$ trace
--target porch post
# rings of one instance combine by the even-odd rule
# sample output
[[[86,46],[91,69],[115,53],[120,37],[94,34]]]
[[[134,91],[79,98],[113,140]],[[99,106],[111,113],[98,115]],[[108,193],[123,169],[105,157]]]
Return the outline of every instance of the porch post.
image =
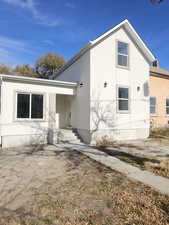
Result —
[[[49,108],[48,123],[49,124],[48,127],[49,128],[48,131],[48,142],[49,144],[53,144],[55,143],[55,139],[56,139],[58,138],[54,136],[58,135],[56,133],[56,94],[50,93],[49,96]]]

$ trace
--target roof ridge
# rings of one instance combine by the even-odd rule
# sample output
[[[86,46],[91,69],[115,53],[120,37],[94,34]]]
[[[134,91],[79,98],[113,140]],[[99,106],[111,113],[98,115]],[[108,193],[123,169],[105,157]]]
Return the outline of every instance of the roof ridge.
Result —
[[[138,34],[135,30],[134,28],[126,18],[125,20],[113,27],[109,30],[101,35],[99,37],[92,41],[89,41],[87,45],[86,45],[69,60],[53,77],[55,78],[58,76],[63,72],[77,60],[88,51],[88,50],[96,45],[105,38],[112,33],[123,26],[131,35],[136,43],[136,44],[140,45],[140,48],[145,55],[147,59],[147,60],[152,62],[156,59],[155,57]]]

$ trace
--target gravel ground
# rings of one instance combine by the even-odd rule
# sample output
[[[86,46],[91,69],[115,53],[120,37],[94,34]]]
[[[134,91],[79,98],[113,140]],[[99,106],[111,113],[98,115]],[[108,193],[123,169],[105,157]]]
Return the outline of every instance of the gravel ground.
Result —
[[[169,225],[169,197],[164,195],[141,183],[130,179],[123,174],[110,169],[78,152],[72,150],[67,146],[61,145],[59,146],[45,146],[39,149],[33,149],[30,147],[18,148],[1,151],[0,156],[0,225],[98,225],[135,225],[133,224],[142,225]]]
[[[45,182],[50,179],[58,177],[61,179],[64,175],[66,167],[65,168],[66,160],[65,153],[65,149],[58,148],[54,146],[44,146],[42,151],[37,151],[37,149],[32,149],[32,147],[22,147],[11,149],[7,149],[0,152],[0,208],[1,206],[12,209],[15,209],[24,204],[28,199],[30,200],[32,192],[32,188],[37,188],[41,186]]]

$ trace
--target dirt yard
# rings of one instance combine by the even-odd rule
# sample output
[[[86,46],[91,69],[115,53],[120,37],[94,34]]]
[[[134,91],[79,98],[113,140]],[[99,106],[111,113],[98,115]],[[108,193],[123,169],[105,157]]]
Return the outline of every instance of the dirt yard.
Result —
[[[169,224],[169,197],[165,196],[146,186],[140,183],[130,180],[124,175],[111,170],[79,153],[67,149],[61,145],[57,147],[51,146],[47,146],[42,149],[38,149],[38,151],[34,151],[30,148],[21,148],[8,150],[0,152],[0,225],[90,225],[146,225],[157,224],[155,225]]]

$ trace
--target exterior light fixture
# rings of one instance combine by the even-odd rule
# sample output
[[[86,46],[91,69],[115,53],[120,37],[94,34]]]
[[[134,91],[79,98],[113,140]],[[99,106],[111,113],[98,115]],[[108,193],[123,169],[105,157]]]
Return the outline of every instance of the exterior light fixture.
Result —
[[[83,87],[84,85],[83,81],[82,83],[81,81],[79,84],[80,87]]]
[[[104,88],[108,87],[107,86],[107,82],[105,80],[104,84]]]
[[[138,85],[137,90],[138,91],[140,91],[140,87]]]

